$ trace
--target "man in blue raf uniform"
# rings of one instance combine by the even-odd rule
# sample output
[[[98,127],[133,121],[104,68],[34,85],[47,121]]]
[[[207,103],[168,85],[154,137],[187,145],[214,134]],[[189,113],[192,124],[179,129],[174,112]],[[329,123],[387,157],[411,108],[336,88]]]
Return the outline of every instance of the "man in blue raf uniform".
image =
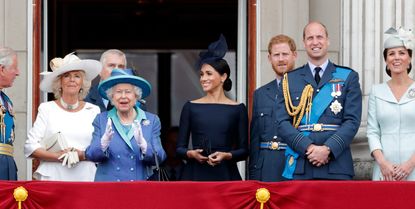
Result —
[[[287,180],[282,177],[285,161],[285,157],[284,152],[287,144],[281,142],[281,138],[278,138],[276,113],[277,95],[277,91],[279,87],[284,73],[288,72],[294,68],[297,55],[295,42],[289,37],[285,35],[277,35],[272,38],[268,45],[268,59],[276,75],[276,79],[261,87],[254,92],[253,111],[253,115],[251,123],[250,141],[249,179],[254,180],[267,181],[269,182]]]
[[[362,98],[358,75],[353,69],[335,65],[328,60],[328,49],[329,41],[326,27],[318,22],[310,22],[303,30],[303,40],[309,60],[307,64],[284,75],[283,84],[278,96],[282,98],[278,102],[277,112],[279,136],[288,144],[286,151],[287,162],[283,173],[283,177],[297,179],[335,179],[348,180],[354,177],[353,161],[350,149],[350,145],[360,126]]]
[[[14,126],[15,128],[14,119],[14,115],[13,106],[11,101],[7,95],[3,91],[3,89],[11,87],[15,79],[15,77],[19,75],[19,70],[17,66],[17,55],[15,51],[10,48],[6,47],[1,47],[0,50],[0,180],[17,180],[17,168],[13,156]]]

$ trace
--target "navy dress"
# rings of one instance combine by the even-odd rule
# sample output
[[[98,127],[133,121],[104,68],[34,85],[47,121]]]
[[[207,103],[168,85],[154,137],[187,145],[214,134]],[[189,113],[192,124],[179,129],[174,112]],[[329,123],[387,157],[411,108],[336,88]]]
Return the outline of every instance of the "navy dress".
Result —
[[[248,129],[248,120],[246,108],[244,104],[235,105],[196,103],[187,102],[183,107],[180,120],[180,127],[177,145],[177,155],[186,160],[182,175],[180,180],[203,181],[215,181],[242,180],[236,163],[246,159],[248,155],[248,143],[247,139]],[[203,155],[207,156],[217,151],[232,153],[232,159],[223,161],[220,164],[213,167],[206,163],[200,163],[194,159],[189,159],[186,154],[189,149],[189,141],[193,149],[204,149]]]

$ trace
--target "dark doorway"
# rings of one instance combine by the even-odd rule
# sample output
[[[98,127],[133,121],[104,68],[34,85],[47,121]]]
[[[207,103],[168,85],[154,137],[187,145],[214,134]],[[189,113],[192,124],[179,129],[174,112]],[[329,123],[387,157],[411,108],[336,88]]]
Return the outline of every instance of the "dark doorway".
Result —
[[[158,80],[152,85],[156,85],[158,107],[156,111],[162,121],[162,137],[171,125],[172,112],[170,108],[165,108],[172,103],[171,92],[171,79],[172,74],[171,67],[172,54],[169,50],[197,50],[206,49],[210,42],[215,41],[221,33],[226,36],[230,51],[236,51],[237,42],[238,0],[48,0],[48,60],[55,57],[61,57],[73,51],[83,51],[93,50],[97,52],[112,48],[120,49],[124,51],[147,50],[155,52],[157,56],[155,76]]]
[[[110,48],[131,49],[203,49],[222,32],[227,39],[230,49],[235,49],[237,38],[237,0],[119,0],[48,0],[49,16],[48,20],[49,34],[49,51],[51,56],[64,54],[77,49],[106,49]]]

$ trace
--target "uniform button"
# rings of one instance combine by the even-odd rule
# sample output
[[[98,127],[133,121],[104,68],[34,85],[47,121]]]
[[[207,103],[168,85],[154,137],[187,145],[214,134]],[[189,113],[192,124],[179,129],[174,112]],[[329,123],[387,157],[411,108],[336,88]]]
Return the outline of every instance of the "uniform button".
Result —
[[[130,168],[130,171],[134,171],[134,168]]]
[[[119,171],[120,171],[120,167],[117,167],[116,170]]]
[[[117,155],[117,158],[120,159],[122,157],[119,155]]]
[[[299,97],[296,97],[296,100],[299,100]]]
[[[131,159],[134,159],[134,156],[130,156]]]
[[[273,139],[277,139],[277,136],[273,136]]]
[[[133,182],[135,180],[130,180],[130,182]]]
[[[321,90],[319,89],[315,90],[318,92]]]
[[[261,113],[260,116],[263,116],[264,114],[265,113]]]
[[[120,182],[120,179],[117,179],[117,182]]]

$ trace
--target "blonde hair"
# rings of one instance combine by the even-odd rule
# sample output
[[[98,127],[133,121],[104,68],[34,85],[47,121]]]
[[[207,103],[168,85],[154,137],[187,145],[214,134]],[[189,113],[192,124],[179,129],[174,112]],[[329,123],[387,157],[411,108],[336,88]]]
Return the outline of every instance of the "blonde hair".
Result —
[[[83,70],[79,70],[80,73],[81,71],[82,82],[83,80],[82,85],[80,91],[78,95],[78,100],[83,100],[87,95],[91,86],[91,81],[87,80],[86,77],[85,73]],[[65,74],[65,73],[56,77],[56,78],[52,83],[52,89],[55,99],[60,99],[62,96],[62,91],[61,76]]]

